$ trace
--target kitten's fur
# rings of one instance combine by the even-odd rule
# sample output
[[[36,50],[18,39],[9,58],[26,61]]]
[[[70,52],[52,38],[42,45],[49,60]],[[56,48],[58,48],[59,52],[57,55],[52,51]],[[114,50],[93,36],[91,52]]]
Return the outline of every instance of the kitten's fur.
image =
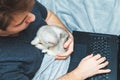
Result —
[[[41,49],[43,53],[46,53],[52,55],[56,55],[62,53],[64,53],[66,51],[63,46],[64,46],[65,41],[67,40],[69,36],[67,32],[63,29],[57,26],[55,26],[51,25],[53,26],[47,25],[43,26],[38,30],[38,31],[35,38],[34,39],[31,43],[31,44],[36,46],[37,48]]]

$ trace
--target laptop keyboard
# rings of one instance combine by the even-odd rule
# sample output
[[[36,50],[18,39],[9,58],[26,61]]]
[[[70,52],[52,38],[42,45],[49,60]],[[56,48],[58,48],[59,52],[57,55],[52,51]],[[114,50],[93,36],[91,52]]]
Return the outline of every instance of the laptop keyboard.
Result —
[[[99,37],[95,36],[97,37],[92,38],[94,37],[91,37],[92,39],[90,43],[90,47],[88,48],[90,48],[90,52],[95,54],[99,54],[97,53],[101,54],[101,55],[106,57],[108,61],[110,58],[110,54],[111,50],[110,52],[110,46],[108,44],[107,38],[105,37]]]
[[[89,49],[89,53],[98,54],[98,53],[101,54],[101,55],[106,57],[109,62],[111,55],[110,54],[111,52],[109,44],[107,40],[108,40],[107,37],[101,36],[93,36],[95,37],[91,37],[91,41],[89,47],[90,45]],[[97,77],[93,77],[89,80],[109,80],[109,74],[102,74],[104,75],[95,76]],[[106,66],[106,68],[107,68],[107,67]]]

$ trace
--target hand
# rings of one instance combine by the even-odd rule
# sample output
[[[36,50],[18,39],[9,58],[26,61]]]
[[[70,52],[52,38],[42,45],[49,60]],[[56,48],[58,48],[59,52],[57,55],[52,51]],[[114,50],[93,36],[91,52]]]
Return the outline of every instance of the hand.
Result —
[[[73,36],[70,32],[69,35],[70,36],[68,40],[65,42],[64,47],[65,48],[68,50],[64,53],[56,55],[56,59],[65,59],[69,56],[71,56],[69,55],[73,52],[74,40]]]
[[[82,77],[82,80],[83,80],[89,77],[93,76],[97,74],[108,73],[112,70],[108,69],[102,69],[108,65],[108,60],[107,62],[105,57],[101,57],[101,56],[102,55],[98,54],[94,56],[93,55],[93,54],[90,55],[82,59],[77,68],[73,71],[75,75],[76,78],[78,78],[78,80],[81,79],[81,76],[79,79],[80,74]]]

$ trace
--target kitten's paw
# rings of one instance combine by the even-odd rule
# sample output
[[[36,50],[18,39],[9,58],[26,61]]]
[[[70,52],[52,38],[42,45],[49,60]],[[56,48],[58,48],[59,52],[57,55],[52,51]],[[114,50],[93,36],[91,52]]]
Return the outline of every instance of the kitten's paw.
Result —
[[[48,53],[48,50],[46,49],[42,49],[43,54],[44,53]]]

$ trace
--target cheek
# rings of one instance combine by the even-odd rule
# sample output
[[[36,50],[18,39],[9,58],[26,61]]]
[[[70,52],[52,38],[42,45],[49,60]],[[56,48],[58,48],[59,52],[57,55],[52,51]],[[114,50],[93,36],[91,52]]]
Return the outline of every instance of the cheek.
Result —
[[[22,24],[24,25],[13,27],[6,28],[8,29],[6,30],[12,33],[18,33],[22,31],[28,27],[28,25],[26,24]]]
[[[24,30],[28,27],[28,24],[24,24],[18,27],[14,28],[14,31],[19,32],[23,31]]]

